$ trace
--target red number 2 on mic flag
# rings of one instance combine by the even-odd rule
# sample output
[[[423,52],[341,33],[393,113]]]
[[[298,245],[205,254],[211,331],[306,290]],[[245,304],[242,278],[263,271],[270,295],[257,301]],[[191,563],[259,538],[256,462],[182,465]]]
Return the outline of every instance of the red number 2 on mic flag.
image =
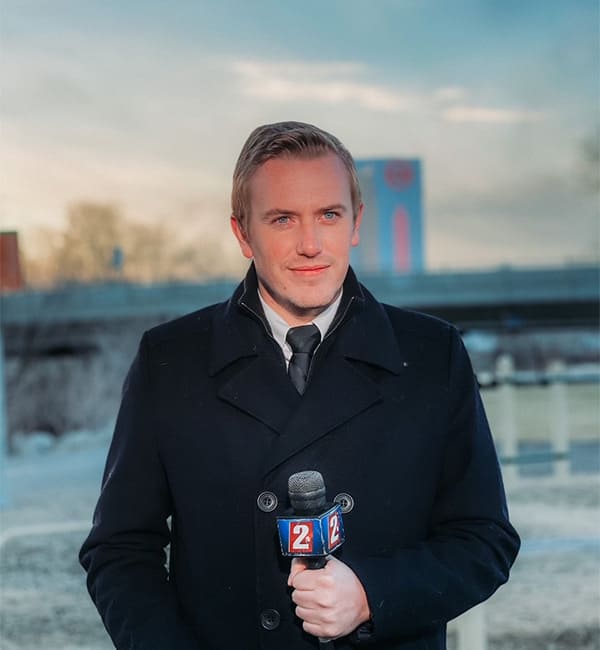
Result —
[[[290,552],[298,552],[310,554],[313,550],[313,521],[307,521],[305,522],[292,522],[291,524],[289,541],[290,547]]]
[[[332,548],[336,546],[340,541],[340,522],[338,512],[333,512],[329,519],[328,533],[329,539],[328,548]]]

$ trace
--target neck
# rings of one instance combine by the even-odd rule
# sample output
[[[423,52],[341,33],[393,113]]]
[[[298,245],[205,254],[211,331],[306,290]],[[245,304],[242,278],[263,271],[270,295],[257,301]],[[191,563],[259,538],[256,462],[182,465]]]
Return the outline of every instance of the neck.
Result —
[[[337,299],[341,292],[341,288],[335,295],[330,304],[304,308],[289,302],[282,304],[274,299],[266,286],[259,280],[258,283],[258,290],[263,301],[287,323],[291,327],[309,324],[331,304]]]

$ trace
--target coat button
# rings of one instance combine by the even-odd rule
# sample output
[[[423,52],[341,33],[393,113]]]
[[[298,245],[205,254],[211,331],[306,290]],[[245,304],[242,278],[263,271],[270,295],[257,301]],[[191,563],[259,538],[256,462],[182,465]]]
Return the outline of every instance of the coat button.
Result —
[[[340,505],[341,509],[344,514],[348,513],[353,510],[355,504],[354,499],[350,494],[346,493],[340,493],[334,497],[334,503]]]
[[[260,510],[267,513],[274,511],[278,504],[278,500],[277,496],[273,493],[269,491],[265,491],[258,495],[257,504]]]
[[[279,626],[280,622],[280,615],[278,611],[274,609],[267,609],[260,613],[260,619],[261,625],[264,629],[269,631],[274,630]]]

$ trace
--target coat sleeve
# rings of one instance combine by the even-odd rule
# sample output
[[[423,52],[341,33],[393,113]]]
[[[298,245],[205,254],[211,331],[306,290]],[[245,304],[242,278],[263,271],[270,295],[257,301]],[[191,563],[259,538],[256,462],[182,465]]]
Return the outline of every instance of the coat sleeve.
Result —
[[[505,495],[497,456],[469,358],[457,332],[452,328],[449,354],[447,432],[442,468],[430,521],[428,537],[419,544],[399,549],[390,557],[361,558],[348,562],[364,585],[370,603],[375,640],[385,640],[415,637],[434,631],[465,611],[488,598],[507,579],[520,545],[519,537],[509,522]]]
[[[116,647],[120,649],[133,649],[169,647],[186,650],[199,647],[191,632],[181,618],[173,587],[168,578],[165,549],[171,539],[167,522],[171,510],[171,499],[165,474],[157,449],[152,397],[148,385],[145,367],[145,338],[143,338],[124,385],[122,401],[103,477],[101,493],[95,510],[92,529],[80,552],[80,561],[87,573],[88,590]]]

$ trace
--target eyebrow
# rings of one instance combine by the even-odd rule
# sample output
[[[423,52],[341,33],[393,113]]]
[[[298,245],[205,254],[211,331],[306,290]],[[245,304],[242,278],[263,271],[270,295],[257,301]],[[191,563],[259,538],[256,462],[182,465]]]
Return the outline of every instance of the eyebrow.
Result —
[[[326,206],[319,211],[325,212],[332,211],[347,212],[349,211],[347,207],[343,204],[339,203],[335,204],[334,204],[327,206]]]
[[[289,215],[298,216],[298,212],[293,210],[280,208],[273,208],[268,210],[260,217],[264,220],[277,216],[282,215]],[[322,207],[317,210],[318,213],[322,213],[332,211],[337,211],[347,213],[348,209],[345,205],[340,203],[336,203]]]

